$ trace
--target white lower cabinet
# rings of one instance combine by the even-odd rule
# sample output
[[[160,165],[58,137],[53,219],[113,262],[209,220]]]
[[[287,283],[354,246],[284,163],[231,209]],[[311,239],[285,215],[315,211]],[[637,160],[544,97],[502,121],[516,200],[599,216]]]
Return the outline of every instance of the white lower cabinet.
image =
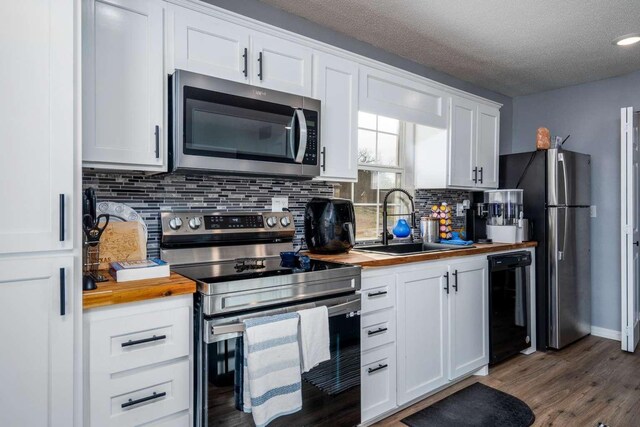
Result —
[[[86,375],[85,426],[135,426],[143,424],[180,426],[191,424],[192,414],[193,366],[192,359],[192,298],[191,295],[89,310],[84,316],[85,330],[85,369]]]
[[[395,409],[420,399],[480,369],[489,364],[488,309],[488,270],[486,256],[419,263],[397,267],[364,270],[362,281],[362,424],[368,424],[389,414]]]

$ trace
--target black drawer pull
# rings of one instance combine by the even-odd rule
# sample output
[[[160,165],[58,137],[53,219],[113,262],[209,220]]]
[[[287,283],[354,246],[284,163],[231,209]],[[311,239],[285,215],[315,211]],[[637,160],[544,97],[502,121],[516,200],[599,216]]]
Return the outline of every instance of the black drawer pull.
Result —
[[[385,332],[389,329],[387,328],[382,328],[382,327],[375,330],[371,330],[367,331],[368,336],[370,336]]]
[[[59,194],[59,241],[64,241],[65,239],[65,195],[63,194]]]
[[[259,65],[259,69],[258,76],[261,82],[263,79],[263,52],[259,52],[258,61]]]
[[[155,157],[158,159],[160,156],[160,129],[158,125],[157,126],[156,124],[154,133],[155,137]]]
[[[120,405],[123,409],[142,403],[157,399],[166,396],[166,392],[162,392],[158,393],[154,392],[152,395],[142,398],[134,400],[130,399],[126,402]]]
[[[379,292],[368,293],[367,295],[369,298],[376,297],[388,294],[388,291],[377,291]]]
[[[450,291],[449,282],[449,274],[447,271],[444,276],[446,281],[446,285],[444,289],[446,290],[446,291],[448,295]]]
[[[159,336],[154,335],[153,337],[147,338],[142,339],[133,341],[134,340],[130,340],[121,344],[122,348],[126,347],[152,342],[161,340],[166,339],[166,335],[157,335]]]
[[[453,289],[454,287],[456,294],[458,291],[458,270],[456,270],[451,274],[453,275],[455,280],[454,279]]]
[[[368,372],[369,374],[373,373],[377,371],[379,371],[388,367],[388,364],[378,364],[378,366],[374,368],[368,368]]]
[[[66,314],[66,277],[65,268],[59,268],[59,276],[60,298],[60,315],[63,316]]]
[[[241,56],[243,56],[244,66],[243,73],[245,77],[245,79],[248,75],[248,49],[246,48],[244,48],[244,54]]]

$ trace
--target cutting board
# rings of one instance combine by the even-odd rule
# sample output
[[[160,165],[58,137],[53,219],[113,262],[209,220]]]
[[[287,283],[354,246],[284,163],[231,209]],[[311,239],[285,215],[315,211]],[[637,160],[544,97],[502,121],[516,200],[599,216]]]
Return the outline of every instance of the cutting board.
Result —
[[[111,262],[122,261],[135,261],[147,259],[146,234],[141,223],[136,221],[124,222],[118,222],[114,221],[109,223],[102,235],[100,241],[100,250],[99,254],[100,262],[100,269],[108,269]]]

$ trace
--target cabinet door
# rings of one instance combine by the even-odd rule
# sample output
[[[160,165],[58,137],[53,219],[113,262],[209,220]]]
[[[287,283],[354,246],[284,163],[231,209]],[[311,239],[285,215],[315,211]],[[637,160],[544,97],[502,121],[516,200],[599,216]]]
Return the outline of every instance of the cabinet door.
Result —
[[[165,151],[163,122],[164,112],[163,103],[165,89],[163,59],[163,3],[151,0],[90,0],[84,3],[83,42],[83,78],[83,160],[85,166],[108,168],[164,171],[166,167],[164,163]]]
[[[263,34],[253,33],[251,37],[251,49],[253,60],[251,66],[250,81],[254,85],[294,94],[310,97],[312,90],[312,50],[303,46],[275,37]]]
[[[0,330],[0,341],[3,349],[0,353],[0,401],[13,404],[1,404],[0,424],[4,426],[41,426],[64,427],[73,425],[73,339],[74,321],[72,313],[74,309],[73,292],[73,257],[0,260],[0,322],[3,326]]]
[[[0,253],[12,253],[72,248],[73,232],[70,219],[73,211],[74,137],[74,1],[68,0],[0,1],[0,15],[3,23],[0,27],[0,56],[4,59],[0,68],[0,143],[3,149],[0,158],[0,198],[3,207],[0,211]],[[59,222],[64,217],[64,228]],[[59,204],[62,196],[64,207]]]
[[[479,104],[477,109],[478,113],[478,124],[476,150],[476,165],[478,168],[478,180],[477,187],[488,188],[498,188],[499,175],[498,175],[499,141],[499,109]]]
[[[449,270],[451,281],[451,292],[449,300],[449,338],[450,348],[449,352],[450,362],[449,379],[454,379],[477,370],[489,363],[489,357],[488,346],[489,342],[488,331],[488,290],[487,263],[486,259],[451,264]]]
[[[247,82],[250,63],[248,55],[249,42],[249,31],[245,28],[211,16],[176,6],[174,16],[174,54],[175,68],[239,82]]]
[[[313,96],[321,101],[321,129],[320,138],[322,146],[322,166],[321,173],[322,179],[342,181],[357,181],[358,142],[357,133],[358,107],[358,67],[356,63],[331,55],[323,53],[317,53],[315,57],[314,87]]]
[[[361,360],[361,393],[362,397],[361,408],[361,412],[362,424],[383,413],[396,407],[396,353],[394,345],[389,345],[371,351],[363,352]]]
[[[448,182],[450,186],[459,187],[474,187],[476,175],[474,171],[475,166],[476,124],[477,103],[463,98],[452,97],[450,132],[449,157],[449,177]]]
[[[397,340],[398,374],[397,402],[400,406],[447,383],[448,375],[446,367],[448,358],[447,351],[447,300],[446,281],[447,267],[442,267],[427,267],[419,271],[400,274],[398,278],[397,294],[398,298],[397,311]]]

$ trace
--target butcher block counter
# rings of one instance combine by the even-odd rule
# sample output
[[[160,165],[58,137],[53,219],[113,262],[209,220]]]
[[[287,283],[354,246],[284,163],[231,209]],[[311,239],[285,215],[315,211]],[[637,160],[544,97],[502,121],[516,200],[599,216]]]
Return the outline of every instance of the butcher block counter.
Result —
[[[196,290],[196,283],[172,271],[169,277],[131,281],[118,283],[107,271],[100,272],[109,280],[105,282],[97,283],[97,289],[89,291],[83,291],[83,308],[87,309],[118,304],[135,302],[178,295],[193,294]]]
[[[474,244],[472,248],[468,248],[456,250],[436,251],[410,255],[389,255],[358,251],[356,247],[351,252],[347,253],[328,255],[307,253],[311,258],[325,261],[359,265],[364,268],[371,267],[378,267],[391,266],[409,263],[444,259],[449,258],[470,256],[530,248],[537,246],[537,242],[526,242],[513,244],[503,243],[481,244]]]

